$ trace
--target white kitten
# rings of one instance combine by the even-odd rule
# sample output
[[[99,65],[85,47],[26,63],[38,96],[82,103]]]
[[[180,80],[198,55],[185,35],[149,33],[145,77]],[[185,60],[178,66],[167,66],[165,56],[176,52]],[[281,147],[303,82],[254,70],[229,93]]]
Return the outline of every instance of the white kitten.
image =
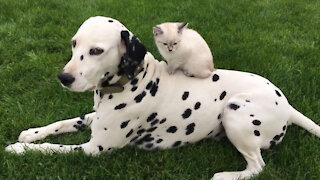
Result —
[[[178,69],[183,70],[184,74],[188,76],[194,76],[200,78],[205,78],[211,75],[211,74],[214,69],[213,62],[213,58],[210,49],[204,39],[196,31],[187,28],[188,24],[186,23],[164,23],[153,27],[153,31],[155,42],[160,53],[165,59],[168,64],[168,73],[172,74]]]

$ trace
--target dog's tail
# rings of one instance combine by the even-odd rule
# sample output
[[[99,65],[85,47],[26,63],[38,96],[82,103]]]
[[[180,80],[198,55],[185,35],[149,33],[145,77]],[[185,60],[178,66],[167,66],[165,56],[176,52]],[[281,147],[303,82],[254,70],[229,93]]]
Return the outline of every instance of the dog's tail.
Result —
[[[313,134],[320,138],[320,126],[319,126],[310,119],[292,107],[292,114],[289,120],[290,125],[292,123],[297,125],[303,128]]]

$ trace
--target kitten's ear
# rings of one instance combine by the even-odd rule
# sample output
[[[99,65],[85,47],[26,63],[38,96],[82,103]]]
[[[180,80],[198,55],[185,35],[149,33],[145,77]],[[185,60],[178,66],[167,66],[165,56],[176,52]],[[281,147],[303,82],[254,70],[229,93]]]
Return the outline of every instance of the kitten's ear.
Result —
[[[183,29],[186,29],[188,25],[188,23],[184,22],[183,23],[179,23],[178,26],[178,33],[182,33]]]
[[[153,32],[154,36],[156,36],[162,34],[163,34],[163,33],[162,29],[158,26],[154,26],[156,27],[153,27]]]

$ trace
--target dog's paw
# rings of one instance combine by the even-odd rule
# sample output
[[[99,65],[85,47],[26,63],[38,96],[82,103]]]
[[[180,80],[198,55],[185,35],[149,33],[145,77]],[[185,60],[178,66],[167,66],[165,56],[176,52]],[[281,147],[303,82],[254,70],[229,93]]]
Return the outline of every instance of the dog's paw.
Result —
[[[6,147],[5,150],[7,152],[13,153],[20,154],[24,153],[26,151],[26,147],[25,143],[14,143],[16,144],[12,144]]]
[[[20,142],[28,143],[43,139],[46,137],[45,131],[40,129],[41,128],[30,128],[32,129],[25,130],[20,133],[18,140]]]
[[[237,172],[222,172],[218,173],[214,174],[214,176],[210,179],[213,180],[236,180],[240,179],[240,174]]]

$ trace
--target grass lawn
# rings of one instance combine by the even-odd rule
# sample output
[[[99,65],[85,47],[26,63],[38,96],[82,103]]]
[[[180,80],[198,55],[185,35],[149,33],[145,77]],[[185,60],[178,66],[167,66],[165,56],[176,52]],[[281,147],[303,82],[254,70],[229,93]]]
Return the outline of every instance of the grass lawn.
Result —
[[[214,53],[216,68],[232,69],[257,73],[269,79],[283,91],[293,106],[319,124],[320,122],[320,1],[316,0],[197,0],[176,1],[160,0],[156,1],[148,0],[135,1],[131,0],[88,0],[84,1],[72,0],[67,1],[63,0],[24,0],[16,1],[0,0],[0,169],[0,179],[210,179],[215,172],[245,169],[246,162],[226,138],[217,142],[207,140],[199,143],[172,150],[147,152],[133,147],[126,147],[111,154],[104,154],[98,157],[85,156],[82,152],[65,155],[57,154],[51,156],[29,151],[24,157],[4,152],[5,146],[16,141],[20,132],[31,127],[43,126],[59,120],[78,116],[85,112],[91,112],[93,103],[92,93],[74,93],[62,88],[59,83],[57,76],[71,56],[71,38],[83,21],[91,16],[100,15],[116,18],[139,37],[146,46],[157,58],[161,59],[153,41],[152,26],[167,21],[189,21],[189,26],[202,34]],[[255,179],[320,179],[320,139],[295,126],[291,126],[282,144],[271,150],[263,151],[263,156],[267,165],[262,174]],[[71,144],[87,142],[90,137],[90,130],[47,138],[44,142]]]

